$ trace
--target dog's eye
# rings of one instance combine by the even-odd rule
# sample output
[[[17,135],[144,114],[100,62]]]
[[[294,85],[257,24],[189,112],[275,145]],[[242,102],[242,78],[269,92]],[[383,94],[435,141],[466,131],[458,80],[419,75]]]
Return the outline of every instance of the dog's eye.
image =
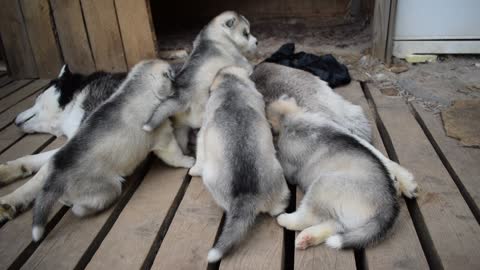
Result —
[[[249,34],[247,31],[248,30],[244,30],[243,34],[245,38],[248,38]]]

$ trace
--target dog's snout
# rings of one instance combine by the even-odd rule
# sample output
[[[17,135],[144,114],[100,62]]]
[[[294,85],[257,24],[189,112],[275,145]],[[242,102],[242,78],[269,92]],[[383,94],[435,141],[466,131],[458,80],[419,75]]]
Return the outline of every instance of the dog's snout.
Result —
[[[258,39],[255,43],[258,47],[258,42],[259,44]]]

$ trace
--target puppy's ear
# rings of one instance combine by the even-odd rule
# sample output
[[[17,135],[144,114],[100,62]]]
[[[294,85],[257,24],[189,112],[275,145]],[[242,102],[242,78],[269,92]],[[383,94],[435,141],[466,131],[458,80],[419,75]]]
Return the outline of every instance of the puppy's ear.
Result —
[[[58,76],[58,78],[59,78],[71,75],[71,72],[67,64],[64,64],[64,65],[61,70]]]
[[[228,28],[232,28],[234,25],[236,21],[236,18],[234,17],[226,21],[224,25]]]
[[[175,77],[175,71],[174,73],[173,69],[169,68],[168,71],[163,74],[164,76],[165,77],[171,81],[174,81]]]

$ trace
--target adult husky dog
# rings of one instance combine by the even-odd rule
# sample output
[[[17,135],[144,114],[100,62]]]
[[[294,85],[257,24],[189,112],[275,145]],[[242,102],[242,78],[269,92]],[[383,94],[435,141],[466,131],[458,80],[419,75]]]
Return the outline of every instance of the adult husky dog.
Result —
[[[321,112],[309,112],[297,106],[295,99],[284,96],[269,105],[267,114],[273,128],[279,135],[277,141],[278,154],[286,177],[291,184],[298,184],[305,194],[300,206],[295,213],[278,215],[277,221],[280,225],[291,230],[302,230],[294,242],[297,248],[302,249],[325,242],[328,246],[336,248],[361,248],[381,239],[392,226],[399,212],[398,199],[392,177],[403,177],[402,181],[409,182],[414,189],[410,190],[409,196],[415,196],[416,184],[408,171],[384,156],[368,142],[332,120],[329,115]],[[392,175],[388,168],[395,168]]]
[[[214,18],[210,23],[206,25],[196,38],[193,45],[193,50],[183,67],[175,78],[174,87],[176,92],[174,96],[164,102],[152,113],[152,117],[144,126],[144,130],[148,131],[152,130],[165,119],[174,114],[174,123],[177,140],[185,152],[188,141],[188,133],[190,128],[201,128],[205,107],[209,94],[209,89],[218,71],[222,68],[233,65],[242,66],[250,66],[245,56],[256,50],[257,40],[250,32],[250,24],[245,17],[231,11],[226,11]]]
[[[66,65],[62,69],[57,79],[52,80],[46,90],[38,96],[33,106],[17,116],[15,123],[22,131],[29,133],[47,133],[57,136],[66,136],[69,140],[74,136],[85,119],[118,90],[118,86],[126,79],[126,73],[113,73],[98,72],[88,75],[71,73]],[[0,184],[7,184],[21,178],[29,176],[40,170],[60,148],[46,152],[23,157],[0,165]],[[25,209],[32,203],[42,186],[41,177],[35,177],[13,192],[0,198],[0,221],[13,218],[18,212]]]
[[[255,85],[248,77],[248,71],[243,68],[233,66],[222,69],[217,76],[211,87],[211,95],[208,101],[203,125],[200,130],[197,146],[197,161],[190,174],[201,175],[206,186],[215,200],[226,212],[226,220],[223,231],[213,249],[208,253],[208,262],[215,262],[221,259],[223,255],[242,239],[252,225],[257,215],[261,212],[268,213],[273,216],[283,213],[288,203],[289,191],[283,175],[282,167],[276,158],[271,131],[265,116],[264,102],[261,94],[255,89]]]

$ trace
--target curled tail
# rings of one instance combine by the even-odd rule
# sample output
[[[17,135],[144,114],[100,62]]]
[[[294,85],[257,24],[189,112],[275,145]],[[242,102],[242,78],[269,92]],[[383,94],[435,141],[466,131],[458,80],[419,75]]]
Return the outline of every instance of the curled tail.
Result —
[[[228,252],[232,247],[243,239],[247,232],[252,226],[255,220],[256,212],[253,204],[248,204],[240,202],[234,204],[234,205],[230,211],[226,213],[226,221],[221,234],[219,238],[214,247],[209,251],[208,256],[208,262],[212,263],[218,261],[222,258],[224,254]]]
[[[42,190],[37,196],[35,200],[35,204],[33,210],[33,220],[32,237],[35,242],[39,241],[42,237],[44,233],[46,223],[47,223],[49,215],[54,204],[59,198],[61,194],[58,192],[48,191]]]
[[[399,213],[399,206],[395,199],[390,206],[383,206],[381,211],[367,222],[355,228],[346,229],[344,232],[335,234],[327,238],[326,243],[330,247],[338,249],[345,248],[363,248],[382,239],[393,225]]]

